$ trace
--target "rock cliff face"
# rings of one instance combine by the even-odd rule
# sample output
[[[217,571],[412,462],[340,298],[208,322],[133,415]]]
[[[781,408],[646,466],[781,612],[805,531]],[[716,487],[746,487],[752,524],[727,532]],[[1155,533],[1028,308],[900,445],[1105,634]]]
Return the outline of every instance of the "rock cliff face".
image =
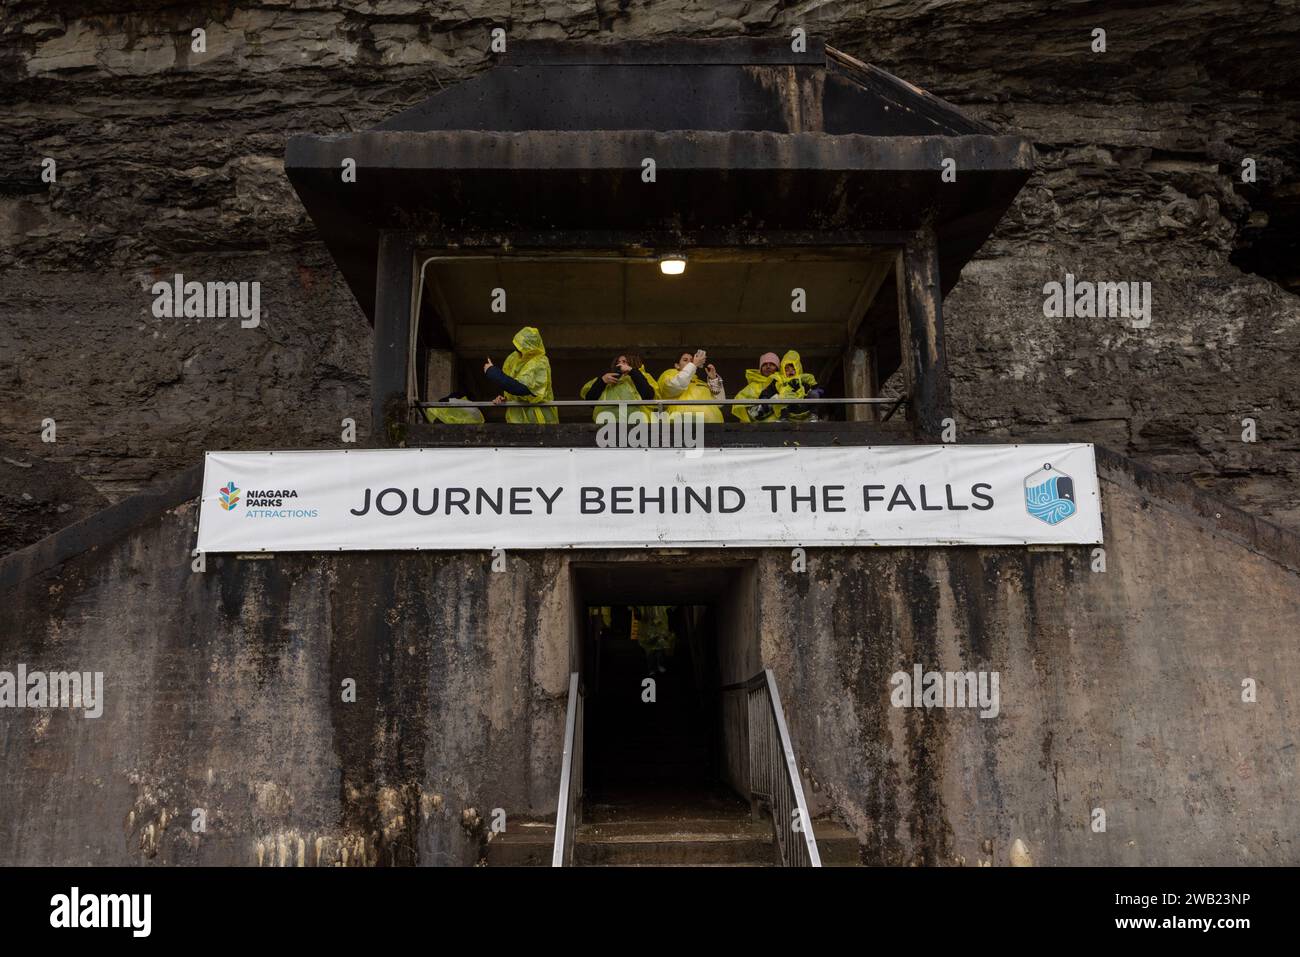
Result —
[[[116,498],[199,460],[203,449],[334,446],[348,416],[365,429],[370,332],[282,173],[286,135],[361,129],[490,65],[488,31],[502,25],[511,38],[635,39],[786,35],[795,26],[952,101],[976,117],[1035,139],[1040,169],[945,305],[960,434],[1026,439],[1037,435],[1094,440],[1177,474],[1284,525],[1300,523],[1300,300],[1295,251],[1300,157],[1300,12],[1293,4],[1210,1],[1171,8],[1139,4],[897,2],[863,4],[596,0],[538,3],[474,0],[434,5],[396,0],[180,4],[8,0],[0,33],[0,438],[17,462],[37,458],[88,482],[76,502]],[[250,330],[231,320],[157,319],[149,285],[178,273],[201,280],[261,281],[262,324]],[[1080,279],[1152,283],[1151,325],[1143,330],[1122,319],[1044,318],[1043,285],[1068,273]],[[43,520],[12,525],[2,548],[16,547],[68,520],[54,505]],[[1258,442],[1242,442],[1242,418],[1256,420]],[[57,442],[40,441],[45,418],[57,420]],[[13,482],[32,484],[38,470],[13,467]],[[206,53],[191,50],[196,28],[205,29]],[[1092,52],[1097,27],[1106,31],[1106,52]],[[1246,159],[1254,160],[1256,183],[1241,182]],[[46,157],[55,160],[55,182],[41,180]]]

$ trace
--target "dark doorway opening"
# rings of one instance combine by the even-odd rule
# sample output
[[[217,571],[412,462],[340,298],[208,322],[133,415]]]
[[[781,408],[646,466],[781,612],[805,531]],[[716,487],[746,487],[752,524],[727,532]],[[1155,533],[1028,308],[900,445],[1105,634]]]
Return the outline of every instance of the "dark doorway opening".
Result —
[[[586,687],[586,797],[589,808],[658,804],[667,808],[702,804],[717,799],[721,780],[719,710],[714,699],[719,685],[715,645],[716,611],[708,605],[666,606],[613,605],[589,608],[591,675]]]
[[[757,670],[759,655],[752,566],[743,565],[618,562],[575,567],[578,655],[585,688],[584,819],[604,822],[748,817],[748,790],[743,774],[747,743],[729,710],[744,705],[739,696],[722,690],[750,668]]]

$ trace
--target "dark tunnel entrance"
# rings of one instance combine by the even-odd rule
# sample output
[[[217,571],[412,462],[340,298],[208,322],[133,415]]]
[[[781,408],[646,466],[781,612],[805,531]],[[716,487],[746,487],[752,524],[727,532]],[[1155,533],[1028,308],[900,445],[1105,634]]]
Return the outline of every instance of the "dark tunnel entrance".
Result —
[[[575,649],[585,688],[584,816],[591,821],[664,820],[699,817],[745,817],[749,813],[744,695],[724,691],[725,686],[745,680],[760,668],[753,566],[693,562],[684,557],[676,564],[629,562],[575,566]]]
[[[715,634],[717,613],[711,605],[621,605],[589,607],[586,726],[585,795],[589,808],[646,805],[673,806],[707,804],[725,796],[721,792],[719,708],[715,699],[718,686]]]

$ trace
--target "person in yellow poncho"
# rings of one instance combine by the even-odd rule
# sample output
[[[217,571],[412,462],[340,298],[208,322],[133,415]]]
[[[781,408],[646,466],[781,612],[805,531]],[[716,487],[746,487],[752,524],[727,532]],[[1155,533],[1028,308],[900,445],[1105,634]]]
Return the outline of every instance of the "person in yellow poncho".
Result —
[[[723,381],[712,364],[706,364],[707,356],[703,349],[693,353],[682,353],[674,367],[664,371],[658,379],[658,395],[663,399],[706,400],[710,398],[725,399],[726,395]],[[667,412],[670,419],[694,415],[704,422],[719,424],[725,422],[719,406],[705,405],[668,406]],[[696,376],[697,369],[705,371],[707,378],[707,384]]]
[[[735,398],[756,400],[753,405],[736,405],[731,407],[732,414],[741,421],[745,423],[774,421],[776,417],[770,406],[761,405],[757,401],[763,389],[768,385],[779,370],[779,358],[774,352],[768,352],[760,357],[757,369],[746,369],[747,385],[736,394]]]
[[[782,357],[780,370],[759,393],[759,398],[765,400],[775,398],[822,398],[825,390],[818,386],[814,376],[803,372],[800,355],[797,351],[790,350]],[[763,408],[771,408],[775,416],[785,421],[817,421],[813,406],[775,404]]]
[[[631,638],[639,644],[646,657],[648,671],[661,673],[667,670],[662,661],[666,655],[672,655],[675,647],[676,637],[669,622],[670,606],[633,606],[632,613]]]
[[[490,382],[502,392],[493,400],[497,403],[508,402],[542,403],[554,400],[550,365],[539,330],[534,327],[524,327],[517,332],[513,339],[515,350],[506,359],[501,370],[488,357],[482,370]],[[506,422],[517,423],[554,424],[559,421],[557,408],[538,405],[533,408],[509,408],[505,410]]]
[[[579,397],[583,399],[618,401],[652,400],[658,397],[655,382],[648,375],[639,355],[634,352],[626,352],[615,358],[610,371],[588,381],[580,390]],[[629,421],[635,423],[637,419],[636,413],[640,413],[644,422],[653,420],[652,407],[629,404],[626,408]],[[598,406],[593,409],[593,422],[602,423],[602,415],[613,415],[616,421],[619,407],[615,405]]]

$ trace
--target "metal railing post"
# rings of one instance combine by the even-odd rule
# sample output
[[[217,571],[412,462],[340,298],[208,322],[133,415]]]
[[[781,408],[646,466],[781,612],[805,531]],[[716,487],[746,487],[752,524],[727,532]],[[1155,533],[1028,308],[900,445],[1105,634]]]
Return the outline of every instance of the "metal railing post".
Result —
[[[746,694],[751,811],[765,803],[772,818],[775,839],[782,864],[786,866],[822,866],[804,793],[773,671],[766,669],[740,685],[729,685],[722,690],[744,690]]]
[[[580,806],[582,790],[582,728],[583,708],[582,693],[579,672],[572,672],[570,678],[563,754],[552,861],[552,867],[572,866],[575,830],[580,822]]]
[[[776,726],[788,790],[785,796],[792,806],[787,808],[785,826],[793,826],[792,813],[797,806],[800,831],[803,837],[802,848],[808,859],[806,866],[821,867],[820,857],[813,834],[811,816],[808,809],[784,714],[774,676],[770,669],[764,669],[765,681],[771,703],[771,714]],[[795,840],[796,847],[801,843]]]

